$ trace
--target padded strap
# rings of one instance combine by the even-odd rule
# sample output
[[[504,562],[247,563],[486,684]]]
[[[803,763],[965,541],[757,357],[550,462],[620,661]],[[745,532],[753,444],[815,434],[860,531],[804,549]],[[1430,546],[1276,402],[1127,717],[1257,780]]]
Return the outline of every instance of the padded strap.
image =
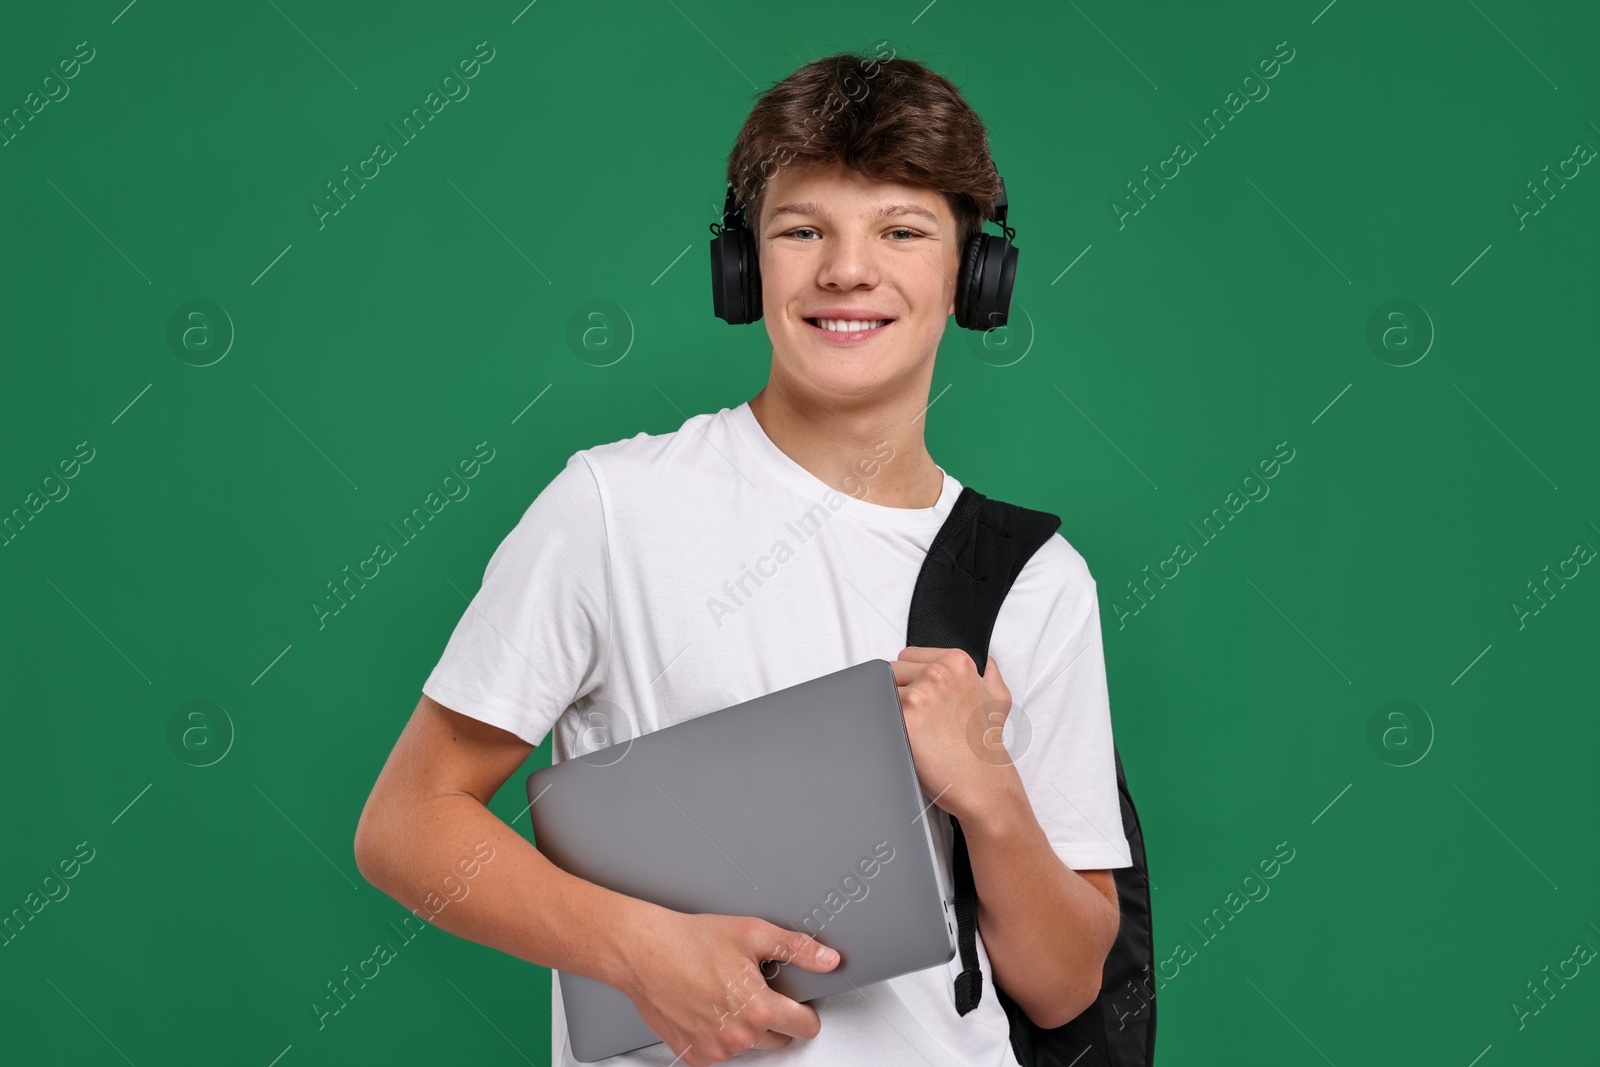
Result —
[[[1001,605],[1024,565],[1061,525],[1057,516],[990,499],[964,486],[949,515],[933,540],[918,577],[910,605],[907,640],[909,646],[964,649],[982,674],[987,665],[989,644]],[[957,1013],[964,1016],[978,1005],[982,995],[982,974],[976,950],[977,895],[964,835],[956,818],[949,817],[952,830],[952,868],[958,947],[963,968],[954,982]]]

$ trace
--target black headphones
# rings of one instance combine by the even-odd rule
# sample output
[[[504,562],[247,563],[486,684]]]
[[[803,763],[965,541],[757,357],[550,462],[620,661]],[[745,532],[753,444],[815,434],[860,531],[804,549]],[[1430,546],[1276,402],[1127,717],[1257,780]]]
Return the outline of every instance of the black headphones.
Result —
[[[1008,206],[1003,178],[991,218],[1005,232],[1005,239],[980,232],[969,238],[963,251],[956,295],[956,322],[963,328],[985,331],[1007,325],[1019,251],[1012,242],[1015,231],[1006,224]],[[729,183],[721,224],[711,223],[709,228],[714,235],[710,248],[714,314],[730,324],[749,324],[762,318],[762,298],[755,236],[746,224],[743,210],[736,202],[734,186]]]

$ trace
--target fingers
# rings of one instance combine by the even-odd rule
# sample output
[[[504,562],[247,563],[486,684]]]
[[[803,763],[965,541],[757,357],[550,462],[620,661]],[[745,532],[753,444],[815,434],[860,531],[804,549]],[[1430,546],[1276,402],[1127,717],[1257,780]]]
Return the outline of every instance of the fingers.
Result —
[[[641,974],[628,993],[650,1029],[676,1052],[684,1067],[710,1067],[752,1048],[780,1049],[797,1037],[813,1039],[821,1032],[820,1018],[815,1010],[773,990],[767,982],[781,964],[789,961],[809,970],[826,971],[840,965],[840,955],[804,933],[752,916],[685,914],[667,923],[656,953],[639,956]]]
[[[954,681],[967,674],[976,677],[980,673],[972,656],[963,649],[908,646],[900,652],[896,660],[890,663],[898,685],[905,685],[928,673],[942,674]],[[981,673],[984,681],[992,683],[1000,679],[1000,668],[993,654],[986,656],[986,663]]]
[[[747,1021],[756,1031],[756,1048],[782,1048],[796,1037],[812,1040],[820,1033],[820,1019],[815,1009],[779,993],[764,982],[751,993],[744,1010],[752,1013]],[[825,972],[834,969],[842,961],[839,953],[806,934],[757,919],[751,925],[747,948],[763,976],[776,974],[776,964],[765,961],[780,961],[796,965],[813,972]]]
[[[822,972],[832,970],[840,961],[839,953],[801,932],[784,929],[773,924],[763,922],[756,934],[758,942],[750,948],[758,960],[779,960],[797,965],[809,971]]]
[[[758,1036],[752,1048],[761,1049],[773,1049],[786,1047],[794,1041],[791,1036],[768,1030]]]
[[[970,669],[975,676],[977,672],[971,656],[962,649],[913,646],[908,646],[901,651],[891,665],[898,683],[902,685],[928,671],[942,665],[945,669],[955,671]]]
[[[749,1010],[757,1013],[751,1018],[752,1026],[785,1037],[783,1044],[788,1044],[788,1039],[797,1037],[812,1041],[820,1032],[820,1019],[816,1011],[808,1005],[797,1002],[767,987],[764,991],[759,991],[750,999]],[[758,1038],[757,1047],[764,1047]]]

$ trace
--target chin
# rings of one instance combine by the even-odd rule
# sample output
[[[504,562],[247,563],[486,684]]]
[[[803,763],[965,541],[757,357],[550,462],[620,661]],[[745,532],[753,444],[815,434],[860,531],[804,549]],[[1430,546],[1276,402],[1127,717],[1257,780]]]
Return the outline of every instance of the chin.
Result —
[[[859,371],[845,370],[816,366],[804,366],[800,380],[805,387],[818,393],[840,397],[856,397],[869,395],[879,390],[891,380],[883,374],[881,368]]]
[[[786,366],[790,380],[801,390],[816,397],[826,397],[841,401],[861,400],[878,396],[904,380],[909,369],[898,359],[891,363],[863,360],[850,364],[847,352],[844,358],[807,358],[789,361]]]

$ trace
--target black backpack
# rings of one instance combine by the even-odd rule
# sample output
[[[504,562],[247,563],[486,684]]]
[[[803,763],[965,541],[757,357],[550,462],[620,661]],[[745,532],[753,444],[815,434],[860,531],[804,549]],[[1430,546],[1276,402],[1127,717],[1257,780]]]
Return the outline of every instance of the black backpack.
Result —
[[[1104,967],[1101,991],[1092,1005],[1073,1020],[1055,1029],[1040,1028],[998,984],[994,990],[1009,1018],[1012,1049],[1021,1067],[1146,1067],[1153,1063],[1156,1017],[1153,978],[1153,942],[1147,866],[1141,830],[1120,759],[1114,747],[1122,819],[1134,866],[1113,870],[1121,911],[1119,930]],[[920,647],[961,648],[969,653],[981,674],[987,664],[990,639],[1000,607],[1024,564],[1061,526],[1057,516],[990,499],[965,486],[935,537],[920,571],[910,604],[907,645]],[[958,820],[949,816],[952,827],[952,869],[962,971],[954,983],[957,1012],[963,1016],[978,1004],[984,991],[975,942],[977,897],[966,844]]]

